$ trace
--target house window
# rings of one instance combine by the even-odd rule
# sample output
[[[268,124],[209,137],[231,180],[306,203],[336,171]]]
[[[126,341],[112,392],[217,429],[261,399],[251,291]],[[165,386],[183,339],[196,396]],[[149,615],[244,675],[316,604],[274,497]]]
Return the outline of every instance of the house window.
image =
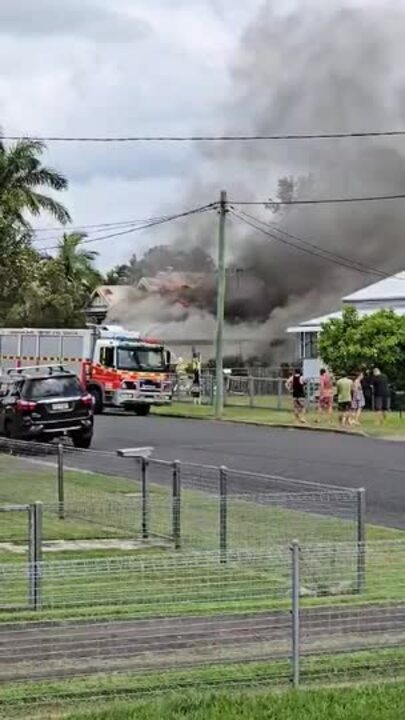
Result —
[[[302,359],[316,359],[318,356],[318,332],[308,332],[306,333],[302,333],[300,339],[301,351],[301,355]]]

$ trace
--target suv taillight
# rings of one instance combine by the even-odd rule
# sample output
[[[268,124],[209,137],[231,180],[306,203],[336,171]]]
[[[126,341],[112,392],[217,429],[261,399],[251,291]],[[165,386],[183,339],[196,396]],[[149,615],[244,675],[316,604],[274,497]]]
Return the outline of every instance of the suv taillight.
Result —
[[[33,412],[36,408],[38,403],[19,399],[16,403],[16,409],[19,414],[23,414]]]
[[[91,408],[93,407],[94,401],[93,397],[91,394],[87,394],[83,396],[82,396],[80,402],[81,400],[81,404],[86,407]]]

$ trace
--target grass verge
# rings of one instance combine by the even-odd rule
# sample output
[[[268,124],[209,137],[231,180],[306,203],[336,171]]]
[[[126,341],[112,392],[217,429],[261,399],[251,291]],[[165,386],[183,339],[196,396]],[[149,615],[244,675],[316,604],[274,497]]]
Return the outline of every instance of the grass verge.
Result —
[[[291,667],[288,661],[233,664],[151,673],[104,675],[62,681],[10,684],[0,688],[0,717],[7,718],[33,717],[62,718],[69,720],[157,720],[163,718],[177,720],[239,720],[256,719],[327,720],[365,720],[402,720],[405,701],[405,685],[399,683],[405,672],[405,649],[380,650],[378,654],[368,651],[303,659],[302,683],[308,689],[294,692],[274,692],[274,690],[287,689],[290,681]],[[370,681],[371,675],[374,685],[350,689],[349,684]],[[396,684],[389,684],[385,682],[394,675],[395,670]],[[318,689],[323,685],[336,686],[328,689]],[[311,689],[311,683],[316,683],[318,690]]]
[[[223,420],[228,421],[269,426],[285,426],[294,428],[302,428],[302,425],[297,424],[291,409],[285,406],[280,410],[262,407],[251,408],[243,405],[228,405],[223,411]],[[378,424],[375,414],[370,412],[364,412],[362,418],[361,428],[351,428],[349,432],[356,435],[363,433],[377,437],[405,437],[405,414],[402,419],[397,412],[389,413],[386,421],[382,425]],[[171,406],[153,409],[153,414],[160,416],[194,419],[214,420],[214,411],[212,407],[207,405],[197,406],[187,403],[174,403]],[[331,422],[319,417],[316,412],[309,412],[307,418],[310,428],[317,430],[339,430],[338,416],[335,412]]]

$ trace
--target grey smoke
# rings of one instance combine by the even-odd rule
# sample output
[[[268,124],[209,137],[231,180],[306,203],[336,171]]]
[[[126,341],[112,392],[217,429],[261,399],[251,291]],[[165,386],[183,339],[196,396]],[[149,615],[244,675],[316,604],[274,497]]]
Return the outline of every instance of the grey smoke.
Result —
[[[231,95],[224,111],[226,132],[259,134],[368,131],[405,128],[405,73],[403,65],[403,40],[405,25],[404,2],[365,3],[342,1],[297,2],[290,11],[279,12],[280,3],[267,0],[242,39],[231,70]],[[310,176],[310,180],[300,192],[300,198],[405,193],[405,138],[373,139],[302,141],[213,145],[201,147],[201,171],[195,182],[199,203],[212,200],[222,186],[227,188],[231,200],[263,200],[274,194],[280,176]],[[270,340],[282,336],[288,324],[334,309],[344,293],[381,279],[377,274],[358,272],[295,250],[267,237],[230,217],[228,234],[230,262],[244,269],[251,281],[251,291],[244,304],[245,313],[228,314],[228,321],[250,323]],[[405,200],[350,205],[291,207],[275,216],[266,208],[253,208],[247,211],[267,222],[277,222],[282,228],[315,244],[387,273],[397,272],[405,268]],[[196,226],[192,220],[177,241],[199,243],[215,252],[215,219],[212,215]]]

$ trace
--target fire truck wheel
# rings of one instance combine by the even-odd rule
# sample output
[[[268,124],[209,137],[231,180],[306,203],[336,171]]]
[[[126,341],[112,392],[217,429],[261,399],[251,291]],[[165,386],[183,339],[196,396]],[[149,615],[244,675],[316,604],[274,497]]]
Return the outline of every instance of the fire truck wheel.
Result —
[[[134,410],[137,416],[145,416],[149,415],[151,409],[150,405],[142,404],[143,405],[138,405],[134,407]]]
[[[103,411],[103,399],[102,394],[99,388],[95,386],[89,388],[89,393],[93,396],[94,400],[94,413],[97,414],[101,414]]]

